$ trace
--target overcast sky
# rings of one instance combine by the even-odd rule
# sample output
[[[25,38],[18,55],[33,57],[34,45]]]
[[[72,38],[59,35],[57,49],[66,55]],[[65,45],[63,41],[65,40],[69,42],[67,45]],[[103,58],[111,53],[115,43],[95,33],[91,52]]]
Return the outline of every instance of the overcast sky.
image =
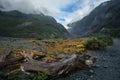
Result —
[[[59,22],[63,24],[65,26],[69,23],[73,22],[77,20],[81,19],[85,16],[90,13],[90,11],[94,9],[97,6],[103,2],[107,1],[109,0],[0,0],[0,7],[4,7],[5,10],[18,10],[22,12],[29,13],[37,13],[39,14],[41,12],[45,14],[45,15],[49,15],[53,17]]]

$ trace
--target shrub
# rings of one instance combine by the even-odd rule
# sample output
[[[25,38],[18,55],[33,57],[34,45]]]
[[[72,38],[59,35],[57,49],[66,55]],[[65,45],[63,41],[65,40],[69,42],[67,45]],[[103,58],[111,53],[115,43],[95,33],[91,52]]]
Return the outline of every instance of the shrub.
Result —
[[[96,38],[103,41],[108,45],[112,45],[113,43],[112,37],[108,36],[100,36]]]
[[[96,50],[105,48],[106,46],[112,44],[112,38],[106,37],[94,37],[90,38],[86,41],[84,43],[85,48],[89,50]]]
[[[8,76],[8,80],[46,80],[48,77],[48,75],[44,73],[40,72],[33,72],[29,74],[24,74],[20,72],[18,72],[16,73],[11,74]]]

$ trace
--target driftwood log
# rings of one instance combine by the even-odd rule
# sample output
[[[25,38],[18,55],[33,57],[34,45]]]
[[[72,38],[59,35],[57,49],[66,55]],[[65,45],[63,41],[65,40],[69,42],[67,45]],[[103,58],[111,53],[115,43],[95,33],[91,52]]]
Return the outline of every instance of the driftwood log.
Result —
[[[12,52],[11,50],[6,50],[6,52],[2,55],[0,57],[0,69],[2,69],[10,65],[12,65],[17,64],[23,60],[24,60],[24,57],[20,56],[22,57],[11,58],[13,59],[6,60],[7,58]]]
[[[53,76],[54,74],[54,76],[59,75],[67,74],[72,71],[78,68],[80,69],[85,68],[91,65],[92,63],[93,65],[93,59],[90,59],[90,57],[88,58],[85,57],[87,56],[74,55],[76,54],[72,55],[61,60],[57,62],[48,63],[41,61],[34,60],[32,59],[27,62],[22,64],[21,67],[22,70],[25,71],[29,72],[32,71],[40,71],[48,74]]]
[[[56,76],[60,75],[67,74],[72,71],[78,68],[78,69],[82,69],[87,67],[93,64],[95,60],[94,58],[90,58],[92,57],[88,55],[77,55],[77,54],[66,56],[62,59],[58,61],[54,62],[48,62],[37,60],[34,59],[35,54],[34,56],[33,53],[30,51],[22,51],[21,54],[22,56],[15,58],[9,59],[11,60],[6,60],[7,56],[11,53],[11,51],[7,51],[5,54],[0,57],[0,69],[2,69],[7,66],[16,64],[21,63],[21,70],[25,72],[29,72],[33,71],[35,72],[40,71],[48,74],[49,75]],[[39,56],[38,54],[37,56]],[[21,62],[22,60],[22,64]]]
[[[13,52],[10,50],[6,50],[4,54],[0,56],[0,62],[5,62],[5,60],[7,57],[8,56]]]

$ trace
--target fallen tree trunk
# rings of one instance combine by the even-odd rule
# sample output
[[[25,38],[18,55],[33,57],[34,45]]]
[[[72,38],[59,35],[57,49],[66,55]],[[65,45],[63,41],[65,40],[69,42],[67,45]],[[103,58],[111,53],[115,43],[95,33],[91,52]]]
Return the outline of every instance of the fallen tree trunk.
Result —
[[[0,56],[0,62],[5,62],[5,59],[8,58],[6,57],[10,55],[12,51],[10,50],[6,50],[4,54]]]
[[[25,72],[29,72],[33,71],[38,72],[38,71],[46,73],[49,75],[56,76],[60,75],[67,74],[72,71],[78,68],[81,69],[85,68],[89,66],[94,63],[94,60],[90,57],[92,56],[86,55],[78,55],[74,54],[74,55],[65,56],[59,60],[54,62],[55,61],[50,62],[40,61],[34,59],[34,55],[35,57],[34,53],[33,55],[31,51],[23,51],[21,52],[21,56],[14,58],[7,60],[9,59],[6,59],[8,55],[12,52],[11,51],[7,51],[7,53],[1,56],[0,59],[0,69],[4,69],[2,68],[6,67],[10,65],[13,65],[21,63],[21,70]],[[20,62],[23,61],[22,63]]]
[[[77,68],[84,68],[88,66],[89,65],[85,64],[86,61],[84,57],[83,59],[83,56],[76,55],[72,55],[67,58],[62,59],[62,60],[57,62],[49,63],[44,62],[35,60],[31,60],[27,62],[22,64],[21,67],[22,70],[30,72],[28,71],[40,71],[46,73],[50,75],[55,75],[53,76],[59,75],[66,74],[73,70]]]
[[[6,50],[4,54],[0,56],[0,69],[2,69],[6,67],[7,66],[17,64],[22,61],[24,60],[24,56],[23,58],[22,56],[10,59],[7,59],[7,58],[12,52],[12,50]]]
[[[24,60],[24,57],[19,57],[11,59],[10,59],[6,61],[2,62],[0,62],[0,69],[2,69],[10,65],[18,64],[19,63]]]

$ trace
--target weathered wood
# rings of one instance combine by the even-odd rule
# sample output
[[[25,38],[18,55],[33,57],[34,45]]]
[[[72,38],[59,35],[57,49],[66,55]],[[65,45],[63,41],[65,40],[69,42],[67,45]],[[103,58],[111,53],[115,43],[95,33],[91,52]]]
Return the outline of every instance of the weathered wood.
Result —
[[[7,56],[9,56],[11,54],[12,50],[6,50],[4,54],[0,56],[0,62],[4,62]]]
[[[25,50],[19,53],[25,58],[30,60],[33,59],[34,53],[33,55],[32,51],[28,50]]]
[[[29,71],[27,72],[32,71],[41,71],[46,73],[50,75],[55,75],[53,76],[58,75],[66,74],[73,70],[77,68],[81,68],[89,66],[85,64],[85,60],[86,61],[84,57],[83,59],[83,56],[76,55],[72,55],[67,58],[62,59],[62,60],[57,62],[49,63],[44,62],[35,60],[31,60],[27,62],[22,64],[21,67],[23,71]]]
[[[0,69],[2,69],[6,67],[7,66],[17,64],[23,60],[24,60],[24,57],[22,56],[10,59],[7,59],[7,58],[12,52],[12,50],[6,50],[4,54],[0,56]]]
[[[10,65],[18,64],[19,63],[24,60],[24,57],[20,56],[22,57],[19,57],[7,60],[3,62],[0,62],[0,69],[2,69]]]
[[[22,51],[21,54],[23,56],[21,56],[14,58],[7,60],[9,59],[6,59],[8,55],[12,52],[10,51],[9,51],[1,57],[0,58],[0,69],[2,69],[7,66],[11,65],[15,65],[16,64],[21,63],[21,70],[25,72],[36,71],[36,72],[39,71],[46,73],[49,75],[56,76],[60,75],[67,74],[72,71],[78,68],[81,69],[89,66],[93,64],[94,62],[92,58],[90,57],[92,56],[86,55],[75,55],[77,54],[62,57],[62,58],[54,62],[55,61],[49,62],[45,62],[44,60],[42,61],[34,60],[37,58],[33,56],[35,56],[31,51]],[[38,57],[40,56],[38,55],[36,56]],[[23,61],[22,63],[20,62]]]

